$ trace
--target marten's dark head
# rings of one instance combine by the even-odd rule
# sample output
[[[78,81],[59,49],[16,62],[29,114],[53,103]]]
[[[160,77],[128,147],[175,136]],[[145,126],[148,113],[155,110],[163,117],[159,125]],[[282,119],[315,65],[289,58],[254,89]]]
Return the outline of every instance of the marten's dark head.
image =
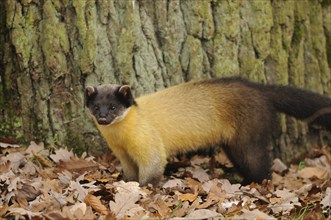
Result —
[[[100,125],[106,125],[113,124],[117,122],[122,120],[126,115],[129,109],[132,105],[136,105],[130,87],[126,85],[121,86],[112,84],[106,84],[95,87],[88,86],[85,91],[86,103],[85,103],[96,120]]]

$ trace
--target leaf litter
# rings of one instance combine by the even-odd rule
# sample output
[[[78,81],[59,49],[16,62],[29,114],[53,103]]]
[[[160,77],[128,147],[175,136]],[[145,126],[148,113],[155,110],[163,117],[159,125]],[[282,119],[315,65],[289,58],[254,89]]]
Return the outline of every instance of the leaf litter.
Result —
[[[27,148],[17,145],[0,143],[0,218],[31,219],[157,219],[285,219],[293,218],[300,219],[331,219],[331,213],[331,151],[329,146],[313,149],[316,151],[298,165],[293,164],[288,167],[279,159],[274,159],[272,181],[265,181],[261,184],[252,183],[246,186],[232,182],[237,180],[236,176],[229,181],[221,176],[233,167],[221,150],[212,158],[205,156],[197,155],[189,159],[185,157],[171,159],[172,170],[166,174],[157,186],[148,185],[141,188],[137,182],[126,182],[122,181],[121,167],[119,162],[110,152],[97,157],[87,157],[85,152],[80,158],[72,152],[65,148],[57,149],[52,153],[41,144],[31,143]]]

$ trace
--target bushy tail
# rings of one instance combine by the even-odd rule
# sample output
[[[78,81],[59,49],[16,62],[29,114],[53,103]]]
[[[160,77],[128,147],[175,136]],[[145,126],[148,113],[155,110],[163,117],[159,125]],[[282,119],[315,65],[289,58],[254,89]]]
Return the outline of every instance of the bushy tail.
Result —
[[[331,98],[309,91],[302,89],[295,88],[287,86],[267,86],[269,85],[258,88],[266,95],[273,105],[276,110],[283,113],[308,122],[309,123],[315,123],[320,125],[331,131]]]

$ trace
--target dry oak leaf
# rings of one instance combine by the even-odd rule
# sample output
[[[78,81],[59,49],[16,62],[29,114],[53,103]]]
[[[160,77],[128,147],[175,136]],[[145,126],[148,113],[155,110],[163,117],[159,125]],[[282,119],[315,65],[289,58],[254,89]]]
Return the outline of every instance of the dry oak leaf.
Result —
[[[8,210],[9,208],[8,204],[2,204],[4,205],[0,206],[0,217],[3,217]]]
[[[279,189],[274,192],[274,193],[276,196],[281,198],[282,200],[277,204],[269,204],[268,207],[271,208],[274,213],[276,213],[289,214],[294,207],[294,206],[298,206],[301,207],[301,202],[300,204],[299,199],[295,193],[291,192],[287,189],[279,190]],[[275,201],[274,199],[273,203]]]
[[[49,167],[47,168],[53,167],[53,163],[45,158],[36,153],[32,150],[32,153],[34,156],[39,162],[41,164],[45,167]]]
[[[10,165],[10,161],[6,160],[8,161],[1,162],[0,165],[0,174],[5,173],[7,173],[9,171]]]
[[[193,177],[201,182],[205,182],[209,180],[210,179],[208,174],[207,174],[206,170],[205,170],[199,166],[192,166],[194,167],[189,167],[188,166],[187,171],[191,172]]]
[[[74,157],[74,155],[72,151],[69,152],[66,148],[64,149],[62,148],[57,150],[56,149],[55,154],[51,154],[50,157],[55,163],[59,163],[60,161],[64,161],[68,160],[72,157]]]
[[[0,157],[0,163],[7,162],[5,161],[10,161],[9,168],[9,169],[14,171],[14,172],[18,170],[18,169],[26,164],[27,160],[21,152],[12,152],[14,153],[9,153],[8,155]]]
[[[217,154],[216,154],[215,158],[218,163],[221,164],[222,164],[227,167],[230,168],[234,167],[234,166],[227,156],[223,150],[222,150]]]
[[[109,206],[111,210],[116,216],[117,219],[122,218],[126,216],[132,216],[136,213],[144,210],[140,205],[136,204],[137,201],[141,199],[141,195],[145,195],[146,193],[139,187],[139,183],[135,182],[130,182],[126,183],[123,181],[119,181],[121,182],[115,182],[114,185],[116,188],[117,192],[114,199],[116,201],[111,201],[109,202]]]
[[[176,188],[180,190],[184,189],[185,187],[185,185],[181,179],[171,179],[167,181],[162,187],[163,188]]]
[[[42,215],[42,213],[40,212],[34,212],[26,210],[22,208],[9,208],[9,212],[6,216],[12,215],[17,216],[28,216],[30,220],[31,219],[33,218],[31,217],[41,217]]]
[[[126,193],[122,194],[118,193],[115,196],[115,202],[111,201],[109,203],[110,208],[112,212],[116,215],[117,218],[121,218],[128,215],[133,215],[137,212],[139,211],[143,211],[144,209],[136,203],[140,198],[140,195],[138,194],[134,194]]]
[[[321,203],[322,207],[326,209],[328,206],[331,211],[331,187],[329,187],[326,189],[325,196],[320,203]]]
[[[3,148],[19,148],[20,146],[15,144],[11,144],[0,142],[0,147]]]
[[[196,200],[198,195],[197,194],[187,193],[186,194],[182,194],[178,195],[178,199],[181,201],[188,201],[192,202]]]
[[[36,143],[32,141],[29,146],[26,150],[25,152],[30,156],[34,153],[33,152],[37,153],[37,154],[42,156],[45,157],[49,156],[49,150],[45,149],[44,147],[44,143],[40,142],[42,143],[36,144]]]
[[[278,158],[276,158],[275,160],[274,158],[273,164],[271,170],[272,170],[278,173],[282,173],[286,171],[287,169],[288,171],[288,167]]]
[[[64,206],[62,212],[62,213],[66,218],[67,219],[95,219],[95,216],[93,212],[91,207],[87,207],[85,203],[76,203],[75,205],[71,206]]]
[[[195,155],[194,157],[190,159],[191,165],[195,166],[196,165],[208,164],[210,159],[211,158],[206,157],[202,157],[202,156]]]
[[[71,158],[71,159],[63,161],[57,165],[57,167],[60,171],[67,170],[71,172],[83,173],[86,171],[96,171],[98,168],[98,164],[94,162],[85,160],[83,159]]]
[[[84,201],[87,205],[91,206],[93,209],[102,214],[105,215],[108,213],[107,209],[102,203],[100,200],[100,198],[90,194],[89,194],[85,197]]]
[[[303,178],[308,179],[315,177],[319,179],[326,179],[328,175],[328,171],[324,168],[320,167],[306,167],[304,168],[297,173]]]
[[[246,209],[244,209],[242,210],[243,214],[234,216],[233,219],[250,219],[267,220],[275,220],[277,219],[273,217],[266,214],[262,212],[257,209],[250,211]]]
[[[79,182],[74,181],[70,181],[69,191],[75,192],[75,194],[77,197],[79,201],[83,202],[87,194],[88,194],[88,190],[84,188],[83,187]]]
[[[172,213],[172,209],[170,209],[171,203],[170,203],[166,201],[166,197],[159,194],[154,197],[156,198],[150,199],[150,198],[146,200],[142,206],[146,209],[153,212],[157,211],[158,214],[162,219],[167,217]]]
[[[212,211],[208,209],[198,209],[188,214],[185,218],[190,219],[208,219],[224,219],[224,218],[221,214],[214,211]]]

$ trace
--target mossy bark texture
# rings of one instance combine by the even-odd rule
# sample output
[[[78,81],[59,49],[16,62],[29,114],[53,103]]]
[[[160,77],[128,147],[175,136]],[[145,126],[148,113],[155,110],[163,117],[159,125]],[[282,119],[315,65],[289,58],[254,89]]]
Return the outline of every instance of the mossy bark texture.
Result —
[[[136,95],[141,95],[189,80],[238,75],[258,82],[272,84],[288,84],[313,90],[322,94],[331,95],[331,1],[325,0],[190,0],[0,0],[0,122],[0,139],[12,137],[21,141],[42,140],[52,145],[66,145],[79,151],[100,152],[102,144],[101,139],[84,107],[84,89],[86,85],[96,85],[102,83],[125,83],[131,85]],[[309,132],[306,125],[288,117],[281,116],[274,153],[287,161],[305,151],[309,139],[323,142],[324,132],[319,130]]]

